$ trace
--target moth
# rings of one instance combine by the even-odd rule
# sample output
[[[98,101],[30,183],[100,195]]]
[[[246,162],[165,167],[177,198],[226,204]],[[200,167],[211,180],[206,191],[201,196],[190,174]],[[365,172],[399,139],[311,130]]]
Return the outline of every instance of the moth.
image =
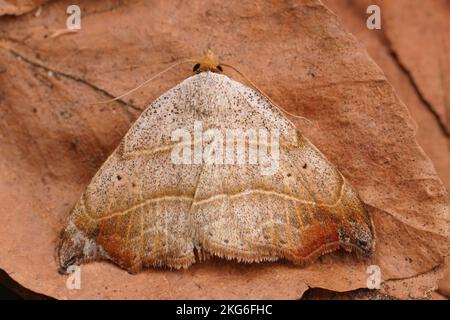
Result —
[[[142,114],[132,126],[119,145],[100,168],[73,209],[61,234],[57,247],[57,259],[61,271],[65,271],[69,266],[95,260],[108,260],[134,274],[147,267],[187,268],[194,263],[212,256],[249,263],[285,259],[301,267],[324,254],[342,248],[363,257],[370,256],[374,248],[374,227],[370,216],[358,195],[342,175],[309,140],[304,137],[279,108],[265,95],[230,78],[223,73],[224,65],[209,51],[203,58],[196,61],[193,75],[157,98]],[[263,175],[262,168],[274,165],[275,169]]]

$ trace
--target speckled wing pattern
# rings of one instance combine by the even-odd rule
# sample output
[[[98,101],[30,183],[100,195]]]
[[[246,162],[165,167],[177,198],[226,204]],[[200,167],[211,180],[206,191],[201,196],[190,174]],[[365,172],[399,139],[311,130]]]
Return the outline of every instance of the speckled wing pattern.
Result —
[[[282,114],[257,92],[221,74],[204,72],[187,79],[158,98],[143,112],[116,149],[99,170],[74,208],[61,235],[57,250],[58,260],[61,270],[65,270],[68,266],[94,260],[110,260],[133,274],[145,267],[162,266],[178,269],[212,255],[244,262],[272,261],[284,258],[301,266],[324,254],[340,248],[355,252],[364,257],[371,255],[374,244],[374,231],[371,219],[359,197],[342,175]],[[210,128],[242,128],[257,127],[280,130],[279,168],[274,175],[262,175],[258,165],[174,164],[169,156],[174,144],[171,140],[171,133],[178,128],[192,128],[194,121],[202,122],[203,130]]]

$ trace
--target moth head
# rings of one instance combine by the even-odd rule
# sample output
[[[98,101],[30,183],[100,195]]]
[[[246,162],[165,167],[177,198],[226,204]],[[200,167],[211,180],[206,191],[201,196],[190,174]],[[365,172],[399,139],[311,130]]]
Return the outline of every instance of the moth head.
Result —
[[[223,71],[222,67],[220,64],[220,62],[215,54],[210,50],[208,50],[204,55],[203,57],[199,59],[197,63],[194,65],[193,70],[195,73],[206,72],[204,71],[209,71],[217,73],[222,73]]]

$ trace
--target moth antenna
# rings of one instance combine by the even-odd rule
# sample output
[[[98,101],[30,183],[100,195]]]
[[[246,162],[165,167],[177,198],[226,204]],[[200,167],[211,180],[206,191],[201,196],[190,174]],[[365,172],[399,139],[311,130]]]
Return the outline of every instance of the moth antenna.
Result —
[[[109,100],[94,103],[91,105],[105,104],[118,100],[138,90],[143,87],[156,78],[170,70],[184,63],[196,63],[196,61],[191,59],[187,59],[185,60],[179,61],[175,63],[161,71],[154,75],[150,78],[143,82],[141,84],[125,93],[119,96]]]
[[[231,65],[228,64],[220,63],[221,66],[224,66],[230,68],[236,72],[241,76],[249,83],[258,91],[274,106],[281,112],[282,112],[296,118],[300,118],[307,121],[308,123],[313,124],[312,121],[304,117],[297,115],[291,113],[286,110],[278,105],[261,89],[247,77],[244,73],[240,71],[235,67]]]

